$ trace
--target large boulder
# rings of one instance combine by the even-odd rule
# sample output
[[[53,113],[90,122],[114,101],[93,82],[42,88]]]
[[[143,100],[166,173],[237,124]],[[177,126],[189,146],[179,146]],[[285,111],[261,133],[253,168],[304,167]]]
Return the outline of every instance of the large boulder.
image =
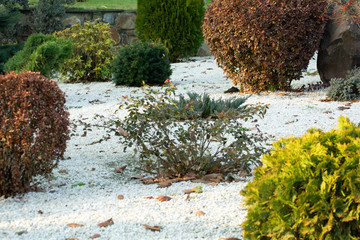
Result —
[[[352,20],[340,19],[330,19],[327,24],[323,37],[320,44],[318,55],[317,66],[319,73],[322,82],[328,84],[332,78],[345,78],[347,72],[356,67],[360,66],[360,28],[359,24],[350,22]]]

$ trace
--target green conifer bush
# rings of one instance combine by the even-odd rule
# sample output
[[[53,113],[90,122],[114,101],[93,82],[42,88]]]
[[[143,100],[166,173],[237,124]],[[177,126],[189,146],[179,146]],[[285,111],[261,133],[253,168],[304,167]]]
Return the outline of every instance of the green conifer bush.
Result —
[[[9,73],[11,71],[18,73],[28,71],[39,72],[43,75],[47,77],[51,77],[55,72],[59,70],[64,61],[69,58],[72,54],[73,48],[71,41],[62,39],[57,39],[54,35],[37,34],[33,34],[26,41],[23,49],[19,51],[11,58],[5,63],[4,68],[5,72]]]
[[[173,62],[180,57],[184,57],[195,54],[202,43],[203,39],[201,27],[205,9],[203,0],[138,0],[136,27],[137,34],[140,40],[145,42],[150,41],[154,42],[159,41],[167,47],[169,51],[170,61]]]
[[[316,1],[312,0],[260,0],[256,1],[250,0],[216,0],[211,3],[205,14],[203,28],[205,40],[208,45],[218,64],[235,85],[239,85],[242,92],[257,92],[265,90],[289,90],[291,81],[300,79],[302,70],[306,69],[311,58],[318,47],[326,22],[325,16],[327,1],[323,0]]]
[[[319,129],[311,129],[301,137],[281,139],[273,144],[273,149],[262,157],[263,166],[257,168],[254,174],[254,180],[241,192],[244,196],[248,211],[247,219],[243,225],[244,239],[307,239],[311,240],[350,239],[358,239],[360,235],[360,126],[350,122],[347,117],[340,117],[336,128],[328,132],[324,132]]]
[[[120,49],[113,63],[113,78],[116,85],[141,86],[144,84],[163,84],[170,76],[172,73],[167,50],[161,43],[147,43],[137,42]]]

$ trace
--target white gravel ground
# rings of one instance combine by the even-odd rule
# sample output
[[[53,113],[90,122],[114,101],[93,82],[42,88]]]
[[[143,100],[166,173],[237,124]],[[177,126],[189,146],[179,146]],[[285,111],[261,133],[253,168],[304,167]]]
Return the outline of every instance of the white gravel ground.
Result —
[[[32,192],[6,199],[0,197],[0,239],[87,239],[96,234],[100,235],[99,239],[145,239],[182,239],[217,239],[233,237],[242,239],[240,224],[246,219],[246,211],[242,197],[239,193],[249,179],[242,182],[222,183],[216,186],[189,182],[176,183],[169,187],[160,189],[155,185],[143,185],[140,181],[129,178],[137,173],[131,168],[136,160],[131,152],[123,153],[117,137],[113,136],[107,141],[96,143],[106,135],[103,129],[92,127],[86,129],[84,123],[91,124],[101,123],[105,120],[124,116],[124,111],[114,115],[122,96],[129,94],[134,88],[116,87],[110,83],[72,84],[59,83],[60,88],[66,92],[71,121],[77,128],[72,125],[72,136],[68,143],[66,157],[53,172],[52,180],[39,178],[39,186],[45,192]],[[354,102],[349,109],[343,110],[338,109],[345,102],[322,102],[318,100],[325,98],[325,90],[302,94],[290,93],[276,93],[253,95],[246,102],[270,104],[266,116],[256,122],[261,130],[271,136],[273,140],[291,135],[300,136],[313,126],[327,131],[335,127],[339,116],[348,115],[353,122],[360,123],[360,102]],[[215,97],[239,96],[239,94],[227,95],[222,93],[232,86],[231,81],[225,79],[223,72],[217,67],[213,58],[198,58],[194,61],[172,64],[173,74],[170,79],[178,86],[178,92],[194,91],[199,93],[206,92]],[[192,188],[197,185],[203,186],[203,193],[191,195],[190,201],[186,201],[182,190]],[[300,85],[320,81],[319,76],[310,76],[305,76],[295,84]],[[154,232],[145,228],[142,224],[162,226],[161,232]],[[160,202],[156,200],[157,195],[166,195],[173,198],[167,202]],[[101,228],[98,224],[112,218],[114,225]],[[114,168],[129,165],[122,175],[114,173]],[[313,59],[309,66],[308,72],[315,72],[317,67]],[[82,224],[82,227],[69,227],[70,223]],[[196,211],[203,211],[205,216],[196,216]],[[118,200],[117,195],[124,195],[124,200]],[[152,195],[154,199],[145,199]],[[250,128],[252,123],[246,123]]]

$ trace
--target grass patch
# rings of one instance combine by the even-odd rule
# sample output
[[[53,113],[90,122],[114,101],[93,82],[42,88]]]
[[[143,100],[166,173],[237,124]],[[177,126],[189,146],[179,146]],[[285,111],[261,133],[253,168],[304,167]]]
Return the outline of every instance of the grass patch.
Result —
[[[68,7],[70,9],[113,9],[132,10],[136,10],[137,8],[137,0],[120,0],[122,1],[116,0],[86,0],[82,2],[76,2],[75,4]],[[29,0],[30,6],[35,6],[38,2],[38,0]]]

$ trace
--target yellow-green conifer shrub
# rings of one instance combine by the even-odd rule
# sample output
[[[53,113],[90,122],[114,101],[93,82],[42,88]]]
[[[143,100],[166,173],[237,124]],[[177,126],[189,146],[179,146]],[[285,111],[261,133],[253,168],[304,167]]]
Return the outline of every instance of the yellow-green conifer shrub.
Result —
[[[110,27],[109,23],[97,22],[92,22],[88,21],[83,24],[77,24],[60,32],[56,32],[55,35],[61,38],[66,38],[71,40],[74,45],[73,56],[65,62],[61,71],[65,80],[69,82],[84,82],[107,81],[111,76],[112,63],[114,56],[114,50],[113,45],[115,43],[111,36]]]
[[[263,166],[257,168],[254,175],[254,180],[241,192],[245,197],[248,210],[247,220],[243,224],[244,239],[289,239],[318,240],[359,239],[360,233],[360,149],[360,127],[350,122],[347,117],[339,117],[338,126],[329,132],[323,132],[319,129],[310,129],[303,137],[282,139],[273,144],[273,148],[270,153],[262,157]]]

